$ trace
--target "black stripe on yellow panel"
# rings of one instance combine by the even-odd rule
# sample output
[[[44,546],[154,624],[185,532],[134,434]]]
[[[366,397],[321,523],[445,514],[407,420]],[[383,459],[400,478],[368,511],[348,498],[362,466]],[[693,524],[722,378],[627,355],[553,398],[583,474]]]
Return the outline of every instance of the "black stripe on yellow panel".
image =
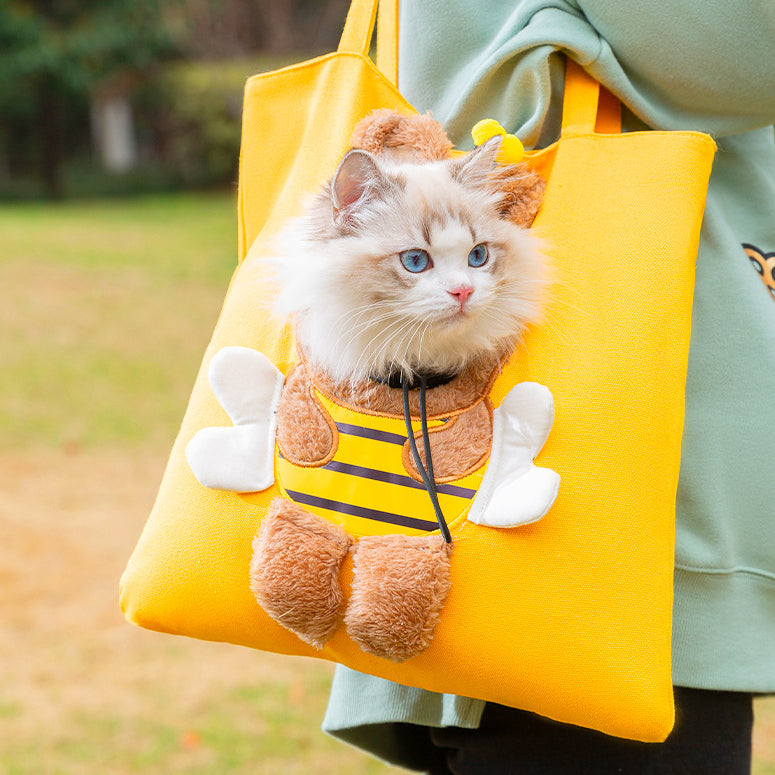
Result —
[[[438,525],[435,521],[427,521],[388,512],[370,509],[363,507],[331,500],[295,491],[286,490],[287,494],[296,502],[306,505],[330,510],[349,515],[424,531],[431,531],[437,529]]]
[[[323,468],[341,473],[419,490],[425,490],[424,484],[406,476],[375,469],[340,462],[333,459]],[[437,492],[452,496],[470,499],[476,494],[475,490],[454,485],[444,484],[437,484]]]
[[[340,433],[396,444],[402,445],[408,440],[405,435],[393,433],[346,423],[337,422],[336,425]]]

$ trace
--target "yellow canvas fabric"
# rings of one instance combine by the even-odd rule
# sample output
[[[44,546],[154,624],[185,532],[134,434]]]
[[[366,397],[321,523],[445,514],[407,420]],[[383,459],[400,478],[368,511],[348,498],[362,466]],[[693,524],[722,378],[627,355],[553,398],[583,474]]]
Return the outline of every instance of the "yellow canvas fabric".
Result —
[[[714,143],[702,134],[653,132],[619,135],[612,100],[598,100],[599,88],[579,67],[569,65],[562,136],[556,144],[527,158],[549,180],[545,200],[535,224],[554,262],[555,279],[545,324],[531,331],[494,385],[491,397],[496,407],[516,381],[534,380],[550,387],[555,401],[555,426],[536,463],[556,470],[562,477],[557,503],[540,522],[514,529],[492,529],[460,520],[453,524],[452,588],[430,648],[400,665],[361,652],[342,627],[320,652],[268,618],[253,598],[248,582],[252,540],[278,487],[243,496],[199,486],[184,457],[185,444],[202,427],[231,424],[207,384],[207,368],[212,355],[227,344],[261,349],[286,375],[296,359],[290,331],[271,320],[267,311],[271,288],[256,257],[266,253],[271,235],[335,169],[356,122],[377,106],[412,112],[391,82],[365,57],[377,0],[354,0],[338,53],[250,79],[246,87],[240,186],[240,258],[219,322],[207,351],[155,505],[121,582],[121,605],[128,619],[142,627],[284,653],[321,657],[404,684],[496,701],[611,734],[646,741],[664,740],[673,724],[670,648],[674,521],[695,256]],[[353,569],[348,558],[341,572],[347,594]]]

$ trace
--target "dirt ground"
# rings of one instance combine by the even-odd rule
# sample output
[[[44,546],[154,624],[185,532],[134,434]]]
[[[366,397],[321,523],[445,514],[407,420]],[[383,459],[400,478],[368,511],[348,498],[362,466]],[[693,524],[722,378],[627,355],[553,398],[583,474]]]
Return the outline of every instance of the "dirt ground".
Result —
[[[161,455],[120,452],[79,453],[44,451],[0,456],[0,611],[0,773],[28,771],[4,767],[6,761],[42,756],[39,772],[105,772],[98,767],[73,770],[70,759],[81,755],[76,748],[116,746],[116,740],[96,740],[100,736],[120,734],[121,721],[144,719],[151,725],[151,716],[185,718],[214,696],[229,697],[229,691],[267,681],[284,691],[291,703],[303,703],[308,678],[323,692],[330,665],[143,631],[125,622],[118,608],[118,581],[152,504],[165,461]],[[314,712],[309,720],[311,737],[318,736],[319,716]],[[195,746],[196,732],[180,742],[183,748]],[[100,720],[112,720],[113,727],[100,728]],[[111,772],[135,771],[116,766]]]
[[[280,702],[305,707],[309,682],[316,686],[322,704],[330,665],[312,660],[299,660],[143,631],[124,622],[117,604],[118,580],[151,506],[165,462],[162,454],[120,451],[81,452],[73,451],[42,451],[0,455],[0,674],[0,772],[28,772],[20,768],[3,769],[3,747],[13,741],[14,757],[40,749],[43,734],[50,749],[29,772],[107,772],[103,765],[81,768],[60,766],[63,757],[78,758],[80,749],[70,749],[66,741],[90,735],[121,734],[115,727],[100,730],[94,719],[140,719],[157,714],[185,717],[217,694],[222,697],[248,684],[283,687]],[[775,722],[772,701],[766,701],[758,722],[755,746],[759,761],[755,773],[771,773]],[[332,757],[347,756],[351,759],[332,759],[327,772],[394,772],[331,742]],[[179,768],[159,763],[159,767],[112,767],[110,772],[200,772],[184,762]],[[178,744],[185,755],[196,758],[197,732],[180,727]],[[310,739],[317,741],[320,708],[314,708],[308,720]],[[92,733],[82,731],[85,718],[94,728]]]
[[[128,701],[121,684],[152,680],[154,645],[158,638],[125,624],[117,605],[118,578],[144,523],[163,464],[159,457],[113,453],[86,454],[45,452],[0,457],[0,519],[4,525],[0,554],[0,605],[2,609],[0,677],[4,704],[19,705],[37,726],[43,717],[53,726],[73,709]],[[139,652],[145,652],[142,675],[131,674]],[[195,691],[193,675],[183,682],[188,691]]]

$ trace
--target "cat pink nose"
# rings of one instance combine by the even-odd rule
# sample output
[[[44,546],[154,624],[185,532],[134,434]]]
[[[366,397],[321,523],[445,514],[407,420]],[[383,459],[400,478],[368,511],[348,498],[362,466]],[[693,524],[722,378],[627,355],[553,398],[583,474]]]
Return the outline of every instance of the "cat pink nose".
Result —
[[[473,287],[469,285],[460,285],[447,292],[455,298],[462,308],[473,292]]]

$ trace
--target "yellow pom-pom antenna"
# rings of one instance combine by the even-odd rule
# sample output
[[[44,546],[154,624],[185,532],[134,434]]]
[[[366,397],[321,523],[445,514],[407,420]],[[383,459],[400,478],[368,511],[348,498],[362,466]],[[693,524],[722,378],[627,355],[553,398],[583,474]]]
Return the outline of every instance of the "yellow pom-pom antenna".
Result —
[[[497,158],[499,162],[506,164],[515,164],[520,162],[524,159],[525,151],[523,144],[514,134],[506,134],[503,139]]]
[[[506,133],[505,129],[495,119],[484,119],[476,124],[472,130],[472,137],[476,145],[480,146],[495,136],[499,136],[503,138],[497,158],[498,162],[504,164],[516,164],[523,160],[525,153],[524,145],[515,135]]]
[[[485,119],[478,122],[473,128],[471,133],[475,144],[478,146],[482,145],[496,135],[505,136],[507,131],[494,119]]]

